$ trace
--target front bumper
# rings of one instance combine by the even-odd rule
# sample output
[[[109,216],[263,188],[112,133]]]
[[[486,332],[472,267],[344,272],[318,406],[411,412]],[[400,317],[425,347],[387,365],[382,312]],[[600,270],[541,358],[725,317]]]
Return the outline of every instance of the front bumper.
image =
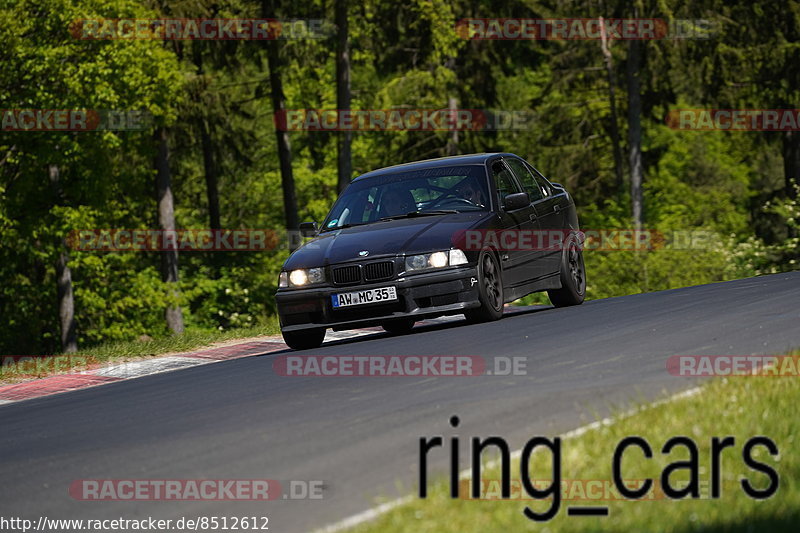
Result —
[[[339,287],[327,286],[304,289],[281,289],[275,295],[282,332],[316,328],[330,328],[337,330],[377,325],[388,319],[409,317],[422,318],[462,313],[466,309],[480,306],[476,267],[465,266],[450,269],[416,274],[397,279],[354,286]],[[392,302],[369,304],[337,309],[332,308],[331,294],[357,291],[388,286],[396,287],[398,299]]]

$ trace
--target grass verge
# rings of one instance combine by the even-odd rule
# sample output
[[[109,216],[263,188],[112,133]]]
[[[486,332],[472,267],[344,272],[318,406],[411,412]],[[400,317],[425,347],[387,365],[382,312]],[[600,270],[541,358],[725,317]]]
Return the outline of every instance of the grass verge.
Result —
[[[90,366],[115,361],[127,361],[174,353],[186,352],[217,344],[248,338],[281,334],[277,319],[263,325],[223,331],[205,330],[187,330],[181,335],[141,341],[116,342],[99,345],[90,349],[81,350],[74,354],[39,357],[14,363],[10,358],[0,356],[0,383],[12,383],[28,379],[39,378],[58,373],[83,370]]]
[[[611,424],[562,441],[562,501],[558,514],[550,522],[536,523],[522,515],[526,504],[538,512],[546,511],[553,502],[528,499],[492,500],[469,500],[466,490],[461,499],[450,499],[448,481],[442,479],[430,484],[426,501],[418,498],[352,530],[358,532],[494,532],[540,531],[544,532],[625,531],[694,532],[797,531],[800,523],[800,451],[795,441],[797,408],[800,403],[800,385],[794,377],[734,377],[708,382],[696,395],[680,398],[653,408],[644,408]],[[661,453],[662,446],[673,436],[686,435],[698,444],[701,499],[668,500],[659,490],[653,491],[655,498],[638,501],[615,499],[613,492],[592,491],[584,480],[607,480],[606,486],[612,486],[612,457],[617,444],[624,438],[633,434],[646,438],[653,450],[653,459],[645,459],[637,447],[629,448],[623,462],[623,478],[631,480],[657,479],[668,464],[689,459],[689,451],[680,445],[666,455]],[[762,446],[754,448],[753,458],[775,468],[780,478],[780,487],[772,498],[754,501],[744,493],[739,482],[743,476],[759,489],[768,486],[768,477],[751,469],[743,461],[742,450],[746,440],[764,434],[777,444],[780,455],[771,457]],[[710,449],[711,437],[735,436],[735,446],[721,452],[722,497],[716,500],[708,498],[711,469]],[[532,478],[551,480],[551,453],[545,450],[533,454],[530,462]],[[609,517],[567,517],[566,506],[584,506],[608,505]],[[499,468],[491,468],[481,473],[482,480],[500,480]],[[514,460],[511,467],[511,480],[520,480],[520,461]],[[669,479],[677,484],[689,479],[685,472],[674,472]],[[499,488],[493,493],[490,481],[485,496],[499,498]],[[518,490],[518,497],[528,498],[524,490]],[[514,450],[525,443],[509,443]],[[462,467],[467,465],[469,457],[462,457]]]

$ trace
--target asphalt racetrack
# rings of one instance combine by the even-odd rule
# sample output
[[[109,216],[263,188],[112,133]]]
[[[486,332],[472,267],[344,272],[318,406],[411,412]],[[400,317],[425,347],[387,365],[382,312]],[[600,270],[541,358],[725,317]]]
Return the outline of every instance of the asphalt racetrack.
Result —
[[[170,518],[210,516],[269,516],[269,532],[306,531],[332,524],[374,506],[376,496],[391,498],[416,492],[419,436],[452,435],[448,420],[454,413],[462,419],[458,432],[461,436],[501,435],[517,450],[532,435],[554,436],[608,414],[609,410],[692,387],[699,381],[676,377],[665,370],[668,357],[677,354],[712,355],[781,354],[800,345],[800,271],[661,292],[586,302],[583,306],[559,309],[543,307],[513,312],[497,322],[471,326],[459,320],[415,329],[412,334],[394,337],[382,334],[329,343],[302,355],[470,355],[483,357],[490,370],[496,357],[524,358],[527,375],[463,377],[285,377],[273,371],[276,354],[238,359],[0,406],[0,502],[4,516],[63,518]],[[269,502],[79,501],[69,496],[69,485],[79,479],[254,479],[292,480],[323,480],[323,499],[279,499]],[[431,452],[433,475],[446,475],[448,455],[442,450]],[[462,451],[462,468],[468,467],[467,453]]]

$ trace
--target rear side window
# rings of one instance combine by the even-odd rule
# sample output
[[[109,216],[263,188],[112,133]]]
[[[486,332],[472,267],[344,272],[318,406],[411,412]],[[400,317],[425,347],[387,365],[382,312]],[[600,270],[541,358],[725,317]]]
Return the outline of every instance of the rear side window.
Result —
[[[526,167],[530,170],[546,196],[552,195],[554,192],[552,187],[543,175],[530,165],[525,163]]]

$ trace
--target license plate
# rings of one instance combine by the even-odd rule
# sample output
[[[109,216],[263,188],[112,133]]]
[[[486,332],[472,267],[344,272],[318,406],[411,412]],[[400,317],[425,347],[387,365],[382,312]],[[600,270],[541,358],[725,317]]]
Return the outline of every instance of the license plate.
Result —
[[[332,303],[333,308],[338,308],[391,301],[397,300],[396,288],[393,286],[385,287],[345,293],[339,293],[331,295]]]

